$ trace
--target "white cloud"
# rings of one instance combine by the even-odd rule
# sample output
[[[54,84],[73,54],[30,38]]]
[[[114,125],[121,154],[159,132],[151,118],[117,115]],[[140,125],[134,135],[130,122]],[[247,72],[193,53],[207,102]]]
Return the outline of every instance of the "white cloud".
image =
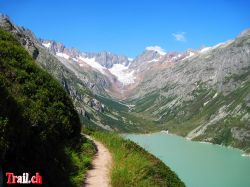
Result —
[[[187,32],[180,32],[178,33],[173,33],[172,36],[177,40],[175,41],[185,42],[186,40],[186,35],[185,37],[186,33]]]
[[[155,51],[159,53],[161,55],[165,55],[166,53],[164,49],[163,49],[159,46],[150,46],[145,48],[147,49],[145,50]]]

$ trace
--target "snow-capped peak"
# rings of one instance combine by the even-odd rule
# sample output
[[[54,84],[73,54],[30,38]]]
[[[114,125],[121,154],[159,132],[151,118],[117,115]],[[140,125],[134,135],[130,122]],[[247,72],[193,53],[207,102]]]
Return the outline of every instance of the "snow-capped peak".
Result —
[[[88,64],[88,65],[104,74],[105,74],[105,70],[106,68],[101,65],[97,62],[96,61],[94,57],[92,58],[85,58],[87,57],[80,56],[79,59],[84,62]],[[81,61],[80,64],[81,66]]]
[[[68,55],[64,53],[57,52],[56,55],[63,58],[68,59],[69,59],[69,55]]]
[[[46,42],[42,43],[43,46],[47,48],[50,48],[51,44],[52,43],[48,42],[44,43]]]
[[[205,53],[211,50],[213,48],[211,47],[206,47],[202,48],[199,52],[201,53]]]
[[[159,53],[161,55],[165,55],[166,53],[164,49],[163,49],[159,46],[150,46],[145,48],[147,49],[145,50],[151,51],[155,51]]]
[[[199,52],[201,53],[205,53],[211,51],[212,50],[221,47],[219,48],[225,47],[231,44],[234,40],[228,40],[228,41],[220,43],[218,43],[218,44],[211,47],[206,47],[202,48]]]
[[[125,65],[121,64],[114,64],[109,70],[113,75],[117,77],[118,81],[120,81],[123,85],[127,85],[132,84],[135,82],[136,77],[134,75],[134,71],[130,71]]]

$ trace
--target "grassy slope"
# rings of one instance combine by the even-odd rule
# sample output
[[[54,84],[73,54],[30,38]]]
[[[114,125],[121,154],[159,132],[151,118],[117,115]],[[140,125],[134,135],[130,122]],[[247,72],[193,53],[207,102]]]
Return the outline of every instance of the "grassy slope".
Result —
[[[250,140],[246,139],[240,141],[234,138],[233,138],[230,128],[236,128],[241,129],[246,131],[250,131],[250,125],[248,120],[241,120],[243,116],[250,113],[250,108],[246,104],[245,99],[250,92],[250,83],[247,77],[243,74],[245,77],[239,77],[235,75],[227,79],[235,79],[233,80],[240,79],[243,84],[238,89],[225,96],[221,94],[219,94],[214,98],[216,91],[211,89],[207,89],[204,84],[200,83],[199,89],[195,90],[192,94],[194,97],[194,101],[183,102],[181,106],[164,107],[167,103],[176,98],[165,98],[158,95],[154,92],[145,96],[145,97],[140,100],[135,102],[136,107],[134,115],[139,115],[150,121],[155,122],[155,129],[150,129],[151,131],[167,129],[171,132],[185,137],[190,131],[203,124],[207,123],[217,115],[220,108],[225,107],[225,111],[228,115],[223,119],[208,127],[204,135],[198,137],[194,140],[204,140],[209,138],[212,143],[227,145],[229,145],[240,148],[248,152],[250,151]],[[237,106],[241,106],[241,112],[235,115],[234,112]],[[160,110],[161,106],[165,109]],[[205,106],[204,103],[208,103]]]
[[[102,120],[103,124],[107,124],[120,132],[127,132],[125,133],[132,132],[144,132],[144,133],[152,131],[155,127],[155,123],[149,120],[144,120],[144,116],[136,115],[134,112],[130,111],[128,106],[127,105],[111,99],[99,96],[97,96],[97,99],[103,103],[106,106],[107,110],[100,114],[98,114],[102,116],[101,122]]]
[[[63,89],[50,75],[39,68],[26,51],[10,34],[0,29],[0,126],[0,167],[4,171],[12,171],[16,173],[28,172],[33,173],[39,171],[41,172],[45,186],[79,186],[82,182],[87,169],[90,165],[91,158],[95,151],[94,146],[86,139],[80,135],[80,122],[77,114],[68,96]]]
[[[249,153],[250,153],[250,140],[246,138],[243,139],[245,140],[239,140],[233,137],[231,130],[232,128],[236,128],[239,130],[248,131],[249,133],[250,129],[250,125],[249,121],[245,120],[243,120],[243,116],[247,114],[250,114],[250,107],[246,105],[245,99],[248,93],[249,95],[250,91],[250,81],[247,81],[239,88],[237,90],[226,96],[220,96],[220,100],[219,97],[216,103],[211,103],[206,107],[208,107],[205,111],[207,114],[210,108],[210,112],[211,110],[218,106],[219,107],[223,106],[223,104],[228,106],[227,110],[230,111],[235,111],[236,106],[241,106],[241,109],[245,109],[243,110],[247,112],[246,113],[240,112],[237,113],[237,115],[231,115],[231,114],[224,120],[220,120],[216,125],[212,125],[208,127],[205,134],[201,136],[196,138],[196,140],[200,140],[204,139],[208,137],[213,137],[212,142],[218,144],[222,144],[227,146],[229,145],[240,148]]]
[[[161,161],[152,155],[147,152],[142,148],[133,142],[125,139],[116,134],[112,133],[96,132],[91,132],[92,136],[104,143],[108,148],[111,151],[114,163],[113,164],[113,168],[111,174],[111,182],[113,187],[151,187],[155,186],[170,187],[181,187],[185,186],[175,173]]]

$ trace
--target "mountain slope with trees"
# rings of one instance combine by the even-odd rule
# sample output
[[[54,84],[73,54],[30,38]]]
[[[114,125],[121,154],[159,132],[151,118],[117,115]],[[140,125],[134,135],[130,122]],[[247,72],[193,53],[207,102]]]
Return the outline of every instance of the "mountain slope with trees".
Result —
[[[87,169],[90,164],[91,158],[95,151],[94,146],[85,138],[80,134],[81,126],[79,118],[69,97],[63,89],[51,76],[36,65],[32,58],[14,37],[10,34],[0,29],[0,128],[0,166],[4,174],[7,170],[19,175],[26,171],[32,174],[39,171],[42,176],[45,186],[77,186],[82,182]]]

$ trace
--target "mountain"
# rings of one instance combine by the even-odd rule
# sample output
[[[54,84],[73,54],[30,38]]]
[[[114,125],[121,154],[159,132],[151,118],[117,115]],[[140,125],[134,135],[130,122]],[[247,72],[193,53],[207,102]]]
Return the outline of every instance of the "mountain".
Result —
[[[151,66],[145,72],[141,82],[130,92],[127,102],[135,106],[133,109],[136,115],[147,116],[147,120],[153,120],[160,128],[167,129],[171,132],[184,136],[191,139],[206,141],[239,147],[249,151],[250,141],[250,30],[246,30],[233,40],[210,47],[195,51],[183,58],[171,60],[165,58]]]
[[[63,63],[69,68],[74,70],[76,72],[80,73],[84,73],[88,75],[89,81],[94,83],[95,87],[93,88],[90,88],[94,94],[102,95],[106,96],[110,95],[115,96],[120,94],[119,90],[125,85],[128,85],[134,83],[134,78],[131,72],[128,72],[128,66],[130,65],[131,59],[125,56],[121,55],[116,55],[109,52],[90,53],[86,52],[80,52],[79,50],[72,48],[66,48],[63,44],[50,40],[44,40],[40,40],[44,47],[48,49],[49,52],[54,55]],[[97,86],[100,89],[96,89]],[[92,75],[95,74],[95,76]]]
[[[14,25],[5,17],[1,17],[0,26],[13,33],[34,58],[38,64],[58,80],[64,87],[74,101],[74,105],[85,124],[108,130],[128,132],[146,132],[166,129],[173,133],[192,139],[239,147],[250,152],[250,85],[250,67],[250,31],[246,30],[234,39],[209,47],[198,49],[192,49],[182,52],[168,52],[157,46],[146,47],[144,51],[134,59],[121,55],[117,55],[107,52],[94,53],[84,52],[74,48],[68,48],[61,44],[52,40],[37,39],[29,30]]]
[[[115,100],[110,97],[107,90],[111,85],[112,78],[117,79],[109,71],[109,70],[93,60],[93,53],[86,54],[82,53],[75,49],[68,49],[63,45],[55,42],[49,41],[51,44],[44,40],[38,39],[35,36],[30,30],[16,26],[6,15],[0,15],[0,28],[1,28],[13,34],[13,35],[29,53],[40,67],[45,70],[55,78],[64,88],[71,98],[75,108],[78,112],[82,121],[84,121],[84,125],[92,128],[103,129],[111,131],[117,131],[117,130],[126,132],[131,131],[140,131],[142,121],[136,117],[131,118],[128,112],[130,106]],[[113,63],[112,59],[120,59],[120,63],[123,63],[122,66],[128,62],[125,57],[111,54],[109,53],[97,53],[95,54],[98,59],[102,59],[103,54],[106,55],[107,63]],[[96,66],[103,68],[104,70],[109,76],[104,75],[100,70],[95,68],[94,64],[99,64]]]
[[[102,66],[107,68],[111,68],[114,64],[121,64],[128,65],[129,61],[129,59],[125,56],[121,56],[113,54],[109,52],[91,53],[81,52],[77,49],[73,48],[66,48],[63,44],[50,40],[44,40],[40,39],[41,42],[43,46],[47,48],[52,54],[63,57],[67,59],[71,58],[76,61],[79,60],[80,57],[90,59],[95,58],[95,61],[101,65]]]

